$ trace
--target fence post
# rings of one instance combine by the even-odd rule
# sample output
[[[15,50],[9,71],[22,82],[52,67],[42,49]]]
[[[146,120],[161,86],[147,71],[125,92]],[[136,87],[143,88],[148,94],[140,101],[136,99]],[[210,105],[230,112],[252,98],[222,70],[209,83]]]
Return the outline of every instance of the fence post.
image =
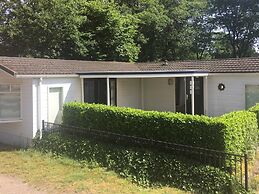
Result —
[[[45,129],[45,122],[46,121],[42,120],[42,129],[40,129],[40,139],[42,139],[42,134]]]
[[[245,161],[245,190],[248,191],[248,159],[247,152],[244,156],[244,161],[245,159],[244,163]]]
[[[42,120],[42,129],[44,132],[45,128],[45,122],[46,121]]]

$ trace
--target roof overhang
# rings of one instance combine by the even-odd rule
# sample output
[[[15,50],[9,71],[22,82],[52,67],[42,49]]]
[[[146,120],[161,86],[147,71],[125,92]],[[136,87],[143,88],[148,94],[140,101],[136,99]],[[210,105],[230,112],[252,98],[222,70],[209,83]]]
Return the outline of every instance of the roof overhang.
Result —
[[[79,75],[77,74],[41,74],[43,75],[39,74],[37,75],[16,75],[13,77],[20,78],[72,78],[79,77]]]
[[[16,73],[10,69],[2,65],[0,65],[0,69],[12,76],[15,77]]]
[[[81,77],[79,78],[153,78],[172,77],[204,77],[208,76],[208,72],[207,71],[203,71],[190,70],[186,71],[149,71],[129,72],[115,72],[111,71],[105,72],[95,72],[79,73],[77,74]]]

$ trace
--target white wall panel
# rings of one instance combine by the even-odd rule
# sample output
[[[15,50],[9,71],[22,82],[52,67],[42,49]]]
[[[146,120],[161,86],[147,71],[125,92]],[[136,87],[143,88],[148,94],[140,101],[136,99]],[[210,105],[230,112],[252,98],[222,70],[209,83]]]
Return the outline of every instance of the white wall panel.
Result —
[[[124,79],[117,79],[117,105],[119,106],[137,108],[141,108],[141,79],[127,78]]]
[[[32,140],[33,134],[33,113],[32,92],[32,79],[16,79],[12,77],[4,72],[0,70],[0,83],[11,84],[11,83],[20,84],[21,88],[21,110],[22,120],[18,122],[10,123],[0,123],[0,142],[9,144],[25,146],[30,143],[31,138]]]
[[[208,115],[211,116],[216,116],[233,111],[237,110],[241,110],[245,109],[245,85],[259,85],[259,76],[255,74],[229,74],[225,75],[221,74],[222,75],[210,75],[208,78]],[[222,82],[225,86],[225,90],[223,91],[218,90],[218,84]]]
[[[81,96],[82,98],[81,89],[81,80],[78,78],[43,78],[42,82],[41,91],[41,114],[42,120],[48,121],[48,104],[49,88],[61,87],[63,90],[63,103],[72,102],[81,102]]]
[[[165,111],[169,111],[174,112],[175,110],[175,83],[174,78],[170,78],[170,79],[174,81],[169,86],[168,80],[169,78],[147,78],[145,79],[144,80],[144,109],[147,110]]]

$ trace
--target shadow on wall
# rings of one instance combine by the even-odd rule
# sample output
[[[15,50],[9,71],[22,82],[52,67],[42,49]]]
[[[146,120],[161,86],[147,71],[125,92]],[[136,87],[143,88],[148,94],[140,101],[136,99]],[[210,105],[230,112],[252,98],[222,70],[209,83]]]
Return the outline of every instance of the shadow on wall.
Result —
[[[3,144],[11,145],[12,146],[24,148],[28,147],[32,145],[32,139],[31,139],[27,137],[19,136],[14,134],[10,134],[5,132],[0,132],[0,142]]]
[[[48,90],[48,120],[49,122],[58,123],[62,123],[63,109],[63,107],[64,103],[71,102],[81,102],[81,85],[77,80],[76,82],[77,78],[73,80],[61,80],[62,84],[53,86],[50,86]]]

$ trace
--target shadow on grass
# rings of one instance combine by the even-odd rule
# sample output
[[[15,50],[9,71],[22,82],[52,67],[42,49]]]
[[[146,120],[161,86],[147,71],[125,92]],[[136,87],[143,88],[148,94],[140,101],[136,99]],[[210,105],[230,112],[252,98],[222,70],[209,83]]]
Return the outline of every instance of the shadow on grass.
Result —
[[[35,140],[34,144],[34,148],[40,151],[46,152],[50,152],[55,155],[62,155],[80,161],[85,161],[87,165],[91,164],[100,166],[113,171],[123,178],[128,178],[138,185],[146,187],[167,186],[195,192],[196,193],[234,193],[233,188],[237,189],[233,183],[231,178],[225,172],[213,167],[205,165],[199,165],[187,159],[177,157],[172,154],[168,154],[159,152],[155,152],[140,148],[136,148],[132,144],[131,148],[118,145],[103,143],[92,140],[87,140],[82,138],[74,139],[57,134],[46,134],[42,140]]]

